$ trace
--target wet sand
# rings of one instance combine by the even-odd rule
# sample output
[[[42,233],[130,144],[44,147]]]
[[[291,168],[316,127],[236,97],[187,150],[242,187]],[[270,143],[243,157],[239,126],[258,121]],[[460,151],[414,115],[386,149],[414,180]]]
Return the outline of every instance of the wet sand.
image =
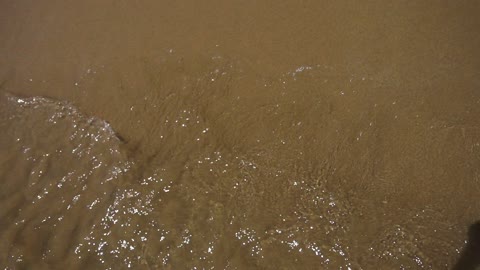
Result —
[[[0,195],[0,266],[6,269],[451,269],[459,258],[467,237],[468,226],[480,219],[480,11],[478,1],[366,1],[210,1],[203,3],[192,1],[14,1],[0,0]]]

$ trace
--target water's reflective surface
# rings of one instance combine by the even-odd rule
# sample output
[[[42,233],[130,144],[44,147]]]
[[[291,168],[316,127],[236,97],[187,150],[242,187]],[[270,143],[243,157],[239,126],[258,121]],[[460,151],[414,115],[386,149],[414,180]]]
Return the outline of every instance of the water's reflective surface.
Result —
[[[0,265],[7,269],[253,269],[447,269],[453,266],[464,244],[467,225],[480,218],[480,76],[480,21],[475,17],[480,8],[473,0],[451,5],[447,3],[355,3],[344,1],[250,3],[246,2],[174,3],[119,1],[90,1],[34,4],[23,1],[2,1],[0,34],[5,40],[0,47],[0,131]]]

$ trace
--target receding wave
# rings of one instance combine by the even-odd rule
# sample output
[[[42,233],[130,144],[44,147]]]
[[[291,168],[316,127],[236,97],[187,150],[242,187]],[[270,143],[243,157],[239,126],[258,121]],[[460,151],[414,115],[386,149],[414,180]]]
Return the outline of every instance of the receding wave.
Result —
[[[445,235],[453,227],[439,211],[411,209],[400,210],[378,196],[367,201],[362,194],[389,192],[387,182],[367,182],[365,175],[376,167],[355,150],[354,145],[338,136],[339,129],[347,137],[362,136],[353,127],[362,121],[333,121],[351,110],[365,110],[353,107],[335,112],[328,104],[343,96],[343,92],[332,94],[326,90],[308,94],[322,97],[302,100],[305,110],[298,110],[294,99],[285,94],[278,95],[277,103],[258,106],[252,111],[247,107],[227,108],[224,96],[218,95],[215,103],[207,101],[200,95],[181,108],[174,104],[186,104],[182,94],[157,103],[160,111],[171,110],[171,115],[161,119],[166,129],[163,134],[150,133],[149,141],[155,141],[150,158],[138,159],[105,120],[84,114],[68,102],[41,97],[21,97],[6,95],[0,96],[0,150],[1,181],[0,200],[0,264],[12,268],[125,269],[129,268],[152,269],[245,269],[254,268],[269,269],[318,268],[362,269],[362,265],[419,266],[427,269],[437,265],[431,246],[444,250],[455,250],[459,241],[436,236],[424,228],[434,228]],[[280,87],[287,83],[295,89],[313,78],[321,78],[325,71],[306,66],[285,75],[279,81]],[[367,126],[363,139],[372,150],[380,143],[375,135],[382,130],[363,119]],[[391,222],[388,216],[400,212],[407,218]],[[258,139],[249,133],[261,129],[267,136]],[[213,122],[207,116],[217,115],[220,107],[224,113]],[[390,171],[386,168],[377,173],[380,179]],[[285,120],[292,111],[296,113],[291,122]],[[348,163],[351,159],[359,161],[354,165]],[[236,147],[246,139],[243,147]]]

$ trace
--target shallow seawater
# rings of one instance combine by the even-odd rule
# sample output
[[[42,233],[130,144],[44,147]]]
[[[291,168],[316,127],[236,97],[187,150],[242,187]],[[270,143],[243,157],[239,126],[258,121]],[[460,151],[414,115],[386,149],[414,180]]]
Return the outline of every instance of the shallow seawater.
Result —
[[[0,49],[0,167],[0,267],[9,269],[450,269],[459,257],[466,240],[467,227],[480,218],[480,52],[480,23],[475,14],[480,8],[474,1],[465,1],[454,6],[442,2],[422,3],[375,3],[287,1],[255,3],[234,1],[209,3],[146,1],[91,1],[43,4],[1,1],[0,35],[6,40]]]

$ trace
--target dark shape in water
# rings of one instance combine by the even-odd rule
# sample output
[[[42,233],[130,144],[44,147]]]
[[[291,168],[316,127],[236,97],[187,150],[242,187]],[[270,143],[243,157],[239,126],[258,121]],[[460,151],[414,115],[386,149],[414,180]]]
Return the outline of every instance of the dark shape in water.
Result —
[[[452,270],[473,270],[480,266],[480,220],[470,226],[468,234],[468,241],[466,247],[464,248],[458,261]]]

